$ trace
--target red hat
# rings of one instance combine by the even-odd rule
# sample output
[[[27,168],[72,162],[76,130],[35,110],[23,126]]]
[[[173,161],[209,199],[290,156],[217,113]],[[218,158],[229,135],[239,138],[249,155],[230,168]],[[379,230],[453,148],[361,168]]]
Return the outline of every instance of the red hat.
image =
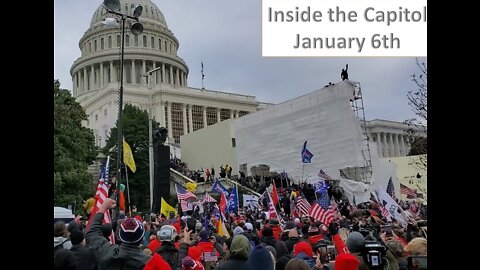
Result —
[[[360,263],[359,259],[353,255],[349,253],[342,253],[337,256],[335,260],[335,270],[357,270]]]
[[[188,256],[192,258],[192,259],[196,261],[200,261],[201,259],[202,252],[200,248],[196,246],[190,246],[188,249]]]
[[[313,251],[311,246],[309,243],[301,241],[301,242],[298,243],[294,245],[294,256],[297,256],[299,253],[304,252],[307,256],[312,257],[313,255]]]

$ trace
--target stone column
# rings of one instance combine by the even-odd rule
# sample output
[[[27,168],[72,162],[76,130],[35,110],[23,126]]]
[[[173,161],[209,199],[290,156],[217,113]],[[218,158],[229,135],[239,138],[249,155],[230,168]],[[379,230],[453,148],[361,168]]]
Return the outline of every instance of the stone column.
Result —
[[[402,156],[406,156],[407,155],[406,150],[405,144],[404,135],[400,135],[400,141],[402,153]]]
[[[234,117],[233,109],[230,109],[230,119],[233,119]]]
[[[159,71],[157,71],[154,73],[153,80],[153,84],[156,85],[157,83],[157,79]],[[152,70],[156,68],[156,62],[154,61],[153,63]]]
[[[386,134],[384,131],[383,136],[383,144],[382,146],[384,150],[384,154],[383,157],[389,157],[389,154],[387,140]]]
[[[175,85],[180,85],[179,73],[179,69],[177,68],[175,68]]]
[[[162,65],[162,74],[161,83],[165,83],[166,78],[165,73],[165,65],[164,63],[160,64]]]
[[[114,68],[113,61],[110,61],[110,75],[109,80],[110,78],[110,83],[113,83],[114,81]]]
[[[104,84],[104,73],[103,66],[103,62],[101,62],[100,65],[100,81],[99,88],[102,88]]]
[[[94,67],[92,63],[91,67],[90,78],[90,83],[91,81],[90,86],[91,86],[90,88],[91,90],[95,89],[94,78]]]
[[[170,64],[170,70],[169,68],[170,72],[169,76],[170,78],[170,84],[173,85],[174,85],[173,69],[173,68],[172,64],[171,66]]]
[[[165,127],[166,127],[165,110],[165,102],[162,101],[161,104],[160,114],[161,114],[159,118],[160,124],[160,126]]]
[[[183,134],[187,134],[188,133],[187,126],[187,122],[186,105],[188,104],[183,103],[182,106],[182,116],[183,128],[183,132],[184,130]]]
[[[184,82],[184,86],[187,87],[188,86],[187,81],[187,77],[186,73],[183,74]]]
[[[203,126],[204,128],[207,127],[207,107],[205,106],[203,106]]]
[[[83,92],[87,92],[88,90],[88,82],[87,67],[84,67],[84,83]]]
[[[235,110],[235,118],[239,118],[239,110]]]
[[[171,103],[173,102],[168,101],[167,106],[167,116],[168,120],[167,118],[168,124],[168,134],[169,138],[171,138],[173,137],[172,133],[173,134],[172,124],[171,113]]]
[[[146,64],[145,60],[142,60],[142,73],[146,73]]]
[[[77,95],[76,90],[77,92],[76,85],[76,78],[77,74],[75,72],[72,77],[72,88],[73,96],[75,97]]]
[[[193,132],[193,116],[192,118],[193,110],[193,105],[191,104],[187,105],[189,106],[189,116],[188,114],[189,131],[190,133]]]
[[[136,76],[135,72],[136,74],[135,67],[135,62],[132,58],[131,63],[131,82],[132,84],[136,84]]]
[[[397,157],[401,156],[400,152],[399,141],[398,136],[399,138],[399,134],[394,134],[395,142],[395,156]]]
[[[217,107],[217,123],[220,123],[221,121],[221,108]]]
[[[380,132],[377,132],[376,135],[377,139],[376,137],[376,142],[378,150],[379,158],[382,158],[383,156],[383,151],[381,139],[380,134]]]
[[[184,71],[180,70],[180,86],[183,86],[184,84],[183,76],[183,72]]]

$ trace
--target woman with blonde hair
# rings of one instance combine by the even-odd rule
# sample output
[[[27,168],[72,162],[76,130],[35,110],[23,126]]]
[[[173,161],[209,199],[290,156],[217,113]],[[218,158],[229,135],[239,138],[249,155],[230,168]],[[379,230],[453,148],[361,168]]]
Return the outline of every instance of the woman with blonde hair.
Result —
[[[413,256],[422,255],[426,256],[427,254],[427,239],[426,239],[422,237],[418,237],[416,238],[415,238],[410,241],[405,249],[405,251],[410,255],[415,255]]]

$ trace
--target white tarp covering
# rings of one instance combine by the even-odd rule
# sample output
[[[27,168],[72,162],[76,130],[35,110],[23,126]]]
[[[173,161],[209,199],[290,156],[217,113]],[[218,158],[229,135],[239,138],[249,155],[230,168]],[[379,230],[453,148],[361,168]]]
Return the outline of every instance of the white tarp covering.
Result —
[[[321,168],[330,176],[339,180],[339,169],[345,167],[364,166],[364,160],[361,149],[363,137],[359,120],[354,113],[349,100],[353,97],[354,85],[349,81],[343,81],[333,85],[246,116],[236,119],[233,124],[236,131],[237,155],[238,164],[247,164],[249,170],[252,164],[266,164],[270,166],[270,170],[279,172],[286,171],[291,178],[301,179],[304,169],[304,179],[317,175]],[[301,158],[301,151],[305,141],[307,141],[307,149],[313,154],[312,163],[303,165]]]
[[[368,184],[367,184],[360,182],[342,178],[339,183],[339,186],[343,188],[344,192],[350,203],[351,204],[353,204],[353,196],[355,196],[355,203],[358,204],[370,201],[370,196],[371,190]]]

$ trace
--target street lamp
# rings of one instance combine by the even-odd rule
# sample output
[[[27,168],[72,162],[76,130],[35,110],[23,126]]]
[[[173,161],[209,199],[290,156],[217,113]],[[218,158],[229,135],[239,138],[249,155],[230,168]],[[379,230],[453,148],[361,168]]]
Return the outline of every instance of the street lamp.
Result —
[[[150,184],[150,210],[153,211],[153,195],[154,175],[154,168],[153,145],[153,132],[152,121],[153,115],[152,117],[153,97],[153,89],[152,84],[153,82],[152,77],[153,73],[161,69],[161,67],[159,67],[142,74],[142,76],[147,78],[147,86],[149,90],[149,108],[148,112],[149,122],[149,162]]]
[[[117,159],[116,163],[117,169],[117,178],[116,187],[117,201],[119,198],[118,194],[119,194],[121,178],[121,165],[122,155],[123,141],[122,126],[123,104],[123,83],[124,49],[124,43],[125,21],[128,19],[132,19],[136,21],[136,22],[132,24],[130,30],[135,35],[140,35],[143,31],[143,25],[138,22],[138,18],[142,13],[143,8],[140,4],[136,6],[133,11],[133,16],[128,16],[130,15],[120,13],[120,0],[104,0],[103,5],[107,12],[121,17],[122,22],[121,39],[121,52],[120,75],[119,100],[118,129],[118,140]],[[113,18],[107,18],[103,23],[109,26],[118,26],[117,20]],[[119,203],[117,203],[117,204],[119,208]]]

